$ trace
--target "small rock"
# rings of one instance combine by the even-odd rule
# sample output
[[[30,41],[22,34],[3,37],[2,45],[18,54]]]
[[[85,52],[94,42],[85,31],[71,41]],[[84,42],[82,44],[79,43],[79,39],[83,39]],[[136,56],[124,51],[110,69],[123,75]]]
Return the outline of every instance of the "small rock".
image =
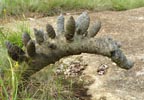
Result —
[[[99,67],[97,71],[98,75],[103,75],[107,72],[108,66],[103,64],[100,66]]]
[[[28,20],[32,21],[36,20],[33,18],[28,18]]]
[[[115,66],[116,66],[116,63],[113,62],[112,64]]]

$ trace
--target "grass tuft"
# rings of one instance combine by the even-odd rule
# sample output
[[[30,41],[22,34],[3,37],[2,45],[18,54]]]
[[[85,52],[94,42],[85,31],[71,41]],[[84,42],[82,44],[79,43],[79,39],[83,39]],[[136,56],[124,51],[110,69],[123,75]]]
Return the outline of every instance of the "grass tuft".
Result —
[[[20,47],[23,47],[23,45],[21,41],[21,36],[23,32],[30,32],[29,25],[28,27],[27,23],[21,23],[23,24],[19,24],[16,26],[20,29],[16,31],[11,31],[1,26],[0,29],[0,56],[1,54],[0,61],[0,100],[18,100],[18,89],[19,81],[21,77],[21,72],[24,70],[18,70],[20,66],[18,63],[19,62],[15,62],[10,59],[7,53],[7,51],[5,45],[5,41],[8,40],[17,45]]]

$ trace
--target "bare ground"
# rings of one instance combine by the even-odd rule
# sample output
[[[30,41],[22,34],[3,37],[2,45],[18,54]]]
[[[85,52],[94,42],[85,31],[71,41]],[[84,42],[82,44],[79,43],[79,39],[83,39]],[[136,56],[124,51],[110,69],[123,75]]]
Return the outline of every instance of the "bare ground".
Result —
[[[93,80],[92,84],[88,86],[87,85],[88,89],[87,93],[91,95],[91,100],[143,100],[144,96],[144,8],[137,8],[139,9],[135,9],[126,11],[122,11],[118,12],[112,11],[94,12],[89,14],[91,18],[91,22],[95,21],[95,19],[100,19],[102,22],[102,27],[100,31],[97,36],[100,37],[105,36],[109,36],[118,41],[122,43],[122,49],[128,58],[132,59],[135,63],[134,67],[132,69],[128,70],[124,70],[118,67],[107,58],[101,56],[88,54],[82,54],[83,58],[84,61],[88,63],[87,67],[84,71],[85,79],[88,80]],[[40,28],[44,29],[46,24],[49,23],[53,24],[55,27],[56,21],[56,16],[52,17],[48,17],[39,19],[30,19],[29,17],[29,23],[32,29],[33,28]],[[97,72],[98,66],[102,65],[100,64],[105,64],[109,67],[107,73],[103,75],[98,75]],[[16,29],[12,22],[7,24],[3,26],[8,27],[12,29]],[[68,14],[67,13],[66,18],[70,16],[72,14]],[[79,15],[74,15],[72,16],[76,17]]]

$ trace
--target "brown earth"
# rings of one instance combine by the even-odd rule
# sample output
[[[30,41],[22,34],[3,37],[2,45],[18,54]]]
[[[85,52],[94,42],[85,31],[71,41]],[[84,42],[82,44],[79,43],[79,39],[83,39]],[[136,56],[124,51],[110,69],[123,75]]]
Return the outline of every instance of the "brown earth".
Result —
[[[94,12],[89,14],[91,18],[91,22],[95,21],[96,19],[100,19],[102,23],[102,27],[98,35],[96,36],[100,37],[105,36],[109,36],[118,41],[122,43],[122,49],[125,53],[128,58],[132,59],[135,63],[134,67],[133,68],[129,70],[125,70],[118,67],[113,63],[108,58],[96,55],[86,54],[82,54],[83,58],[84,61],[88,63],[88,67],[84,70],[85,80],[89,79],[94,81],[91,85],[87,86],[89,88],[88,89],[87,93],[91,95],[92,95],[91,100],[143,100],[144,98],[144,42],[144,8],[137,8],[139,9],[135,9],[126,11],[115,12],[117,11],[112,11]],[[49,17],[38,19],[29,18],[27,22],[30,24],[31,28],[40,28],[44,29],[46,24],[46,23],[50,23],[55,26],[56,22],[56,16],[52,17]],[[106,64],[109,67],[106,74],[102,75],[98,75],[97,72],[98,67],[102,64]],[[11,29],[16,29],[13,23],[9,23],[3,26],[10,28]],[[67,18],[72,14],[67,14],[66,17]],[[79,15],[74,15],[72,16],[76,17]],[[67,58],[63,59],[66,60]]]

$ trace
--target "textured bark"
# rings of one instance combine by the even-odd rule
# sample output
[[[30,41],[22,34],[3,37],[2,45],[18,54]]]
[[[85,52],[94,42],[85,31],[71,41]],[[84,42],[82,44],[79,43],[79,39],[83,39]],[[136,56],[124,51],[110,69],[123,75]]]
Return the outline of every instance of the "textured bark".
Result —
[[[126,57],[121,50],[120,47],[119,43],[110,38],[106,37],[99,38],[95,38],[95,36],[98,32],[99,31],[101,26],[101,22],[100,21],[96,21],[89,29],[89,31],[87,31],[89,26],[90,20],[88,14],[84,11],[78,18],[75,23],[75,21],[73,17],[69,18],[66,24],[66,28],[64,32],[64,19],[63,15],[60,15],[57,22],[57,27],[59,34],[57,35],[54,30],[52,26],[49,24],[46,25],[46,30],[47,34],[44,34],[44,32],[35,29],[35,33],[36,41],[32,40],[28,34],[22,36],[26,49],[26,53],[24,53],[22,49],[19,48],[13,44],[9,43],[6,43],[9,55],[12,59],[17,61],[21,60],[25,61],[28,65],[28,68],[24,71],[23,76],[23,77],[27,78],[36,72],[40,70],[46,66],[52,63],[54,63],[60,59],[67,56],[80,54],[83,53],[99,54],[100,55],[106,56],[112,59],[112,61],[116,63],[119,67],[126,69],[128,69],[132,67],[133,66],[133,62],[127,59]],[[23,56],[26,59],[22,59]],[[18,49],[19,50],[14,50],[14,49]],[[21,51],[22,52],[17,52],[17,51]],[[15,57],[16,55],[16,59],[14,59]]]

